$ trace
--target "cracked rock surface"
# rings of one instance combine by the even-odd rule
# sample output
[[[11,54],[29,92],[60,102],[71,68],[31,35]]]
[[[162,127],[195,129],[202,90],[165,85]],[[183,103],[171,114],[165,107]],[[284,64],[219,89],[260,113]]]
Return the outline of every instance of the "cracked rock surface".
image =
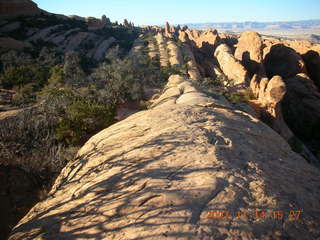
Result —
[[[93,136],[82,148],[75,159],[66,166],[56,181],[49,197],[35,206],[20,222],[12,232],[10,239],[158,239],[316,239],[320,234],[320,174],[319,170],[311,166],[301,157],[292,151],[287,143],[273,130],[249,114],[233,109],[221,96],[209,97],[197,90],[190,81],[176,75],[171,77],[160,98],[155,101],[149,110],[139,112]],[[217,210],[227,210],[231,215],[221,218],[207,217]],[[289,212],[302,209],[301,217],[294,219],[289,217]],[[284,217],[280,219],[272,218],[274,211],[283,211]],[[265,211],[265,218],[256,218],[255,210]],[[238,211],[246,214],[235,216]]]

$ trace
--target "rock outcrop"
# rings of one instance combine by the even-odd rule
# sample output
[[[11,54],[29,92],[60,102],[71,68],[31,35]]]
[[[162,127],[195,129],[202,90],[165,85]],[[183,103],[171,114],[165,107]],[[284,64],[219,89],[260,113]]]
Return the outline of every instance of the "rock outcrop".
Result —
[[[264,71],[262,62],[263,60],[263,42],[261,37],[258,33],[249,31],[242,33],[239,39],[235,53],[235,58],[236,58],[241,61],[245,68],[249,71],[251,75],[257,74],[264,75]]]
[[[214,54],[219,64],[221,69],[226,76],[231,80],[233,80],[235,85],[248,85],[249,83],[249,78],[248,73],[240,62],[235,58],[231,52],[230,48],[225,44],[220,44],[217,48]]]
[[[167,47],[169,55],[169,61],[171,66],[178,65],[180,66],[184,64],[184,63],[181,51],[180,49],[174,41],[170,40],[167,43]]]
[[[296,135],[302,139],[306,140],[310,140],[316,138],[320,139],[320,94],[317,88],[314,84],[312,80],[305,74],[298,74],[298,75],[284,80],[286,84],[287,93],[282,104],[283,106],[285,119],[289,126]]]
[[[252,79],[250,83],[250,87],[252,91],[256,98],[256,100],[250,100],[250,103],[256,105],[259,118],[264,120],[271,127],[283,137],[287,141],[294,136],[293,134],[286,124],[283,118],[282,112],[281,103],[286,93],[286,84],[280,76],[274,76],[270,81],[266,78],[262,78],[256,74]]]
[[[11,18],[16,17],[22,15],[36,15],[42,12],[44,12],[38,8],[37,4],[30,0],[0,0],[0,18]]]
[[[320,57],[319,53],[313,50],[308,50],[307,52],[302,55],[303,59],[305,63],[306,67],[309,77],[313,80],[315,84],[318,88],[320,91]]]
[[[201,79],[201,75],[199,69],[198,70],[198,65],[196,61],[195,57],[189,44],[183,44],[182,49],[182,53],[187,64],[187,71],[190,78],[191,79],[195,81],[199,81]]]
[[[320,220],[319,200],[320,196],[320,177],[319,170],[311,166],[301,157],[292,151],[287,143],[275,132],[257,119],[243,112],[235,110],[222,98],[211,98],[200,92],[187,80],[179,76],[172,76],[162,94],[149,110],[139,112],[93,136],[82,148],[75,159],[66,166],[58,178],[48,198],[35,206],[17,225],[10,236],[10,240],[25,239],[127,239],[297,239],[316,239],[320,234],[319,224]]]
[[[284,78],[288,78],[296,76],[299,73],[306,73],[306,67],[304,62],[301,56],[297,52],[292,49],[282,44],[276,44],[271,47],[270,52],[266,55],[264,59],[264,63],[266,71],[268,78],[271,78],[276,75],[279,75]]]
[[[169,57],[166,45],[166,41],[162,33],[158,33],[155,37],[159,49],[160,61],[160,65],[163,67],[168,67],[169,65]]]
[[[214,52],[216,48],[220,43],[220,38],[218,34],[217,30],[214,30],[210,29],[208,30],[203,32],[199,32],[199,34],[193,34],[193,40],[198,49],[207,56],[209,57],[213,57]]]

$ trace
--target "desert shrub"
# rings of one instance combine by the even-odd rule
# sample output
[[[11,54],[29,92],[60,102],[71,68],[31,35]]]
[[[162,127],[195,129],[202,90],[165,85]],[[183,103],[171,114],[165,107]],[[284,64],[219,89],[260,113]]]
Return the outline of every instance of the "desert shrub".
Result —
[[[13,95],[12,102],[15,105],[21,106],[23,105],[27,105],[35,102],[36,98],[35,94],[36,90],[35,89],[36,87],[34,83],[30,83],[14,88],[14,89],[16,92],[17,93]]]
[[[45,67],[40,66],[36,64],[31,64],[27,65],[15,66],[10,66],[5,69],[3,74],[0,76],[2,84],[5,88],[11,89],[15,86],[19,87],[29,83],[34,83],[37,88],[39,88],[43,87],[46,83],[49,76],[49,69]]]
[[[52,87],[58,87],[56,88],[62,87],[66,84],[65,83],[63,67],[62,65],[54,65],[50,70],[50,76],[48,80],[48,85]]]
[[[82,144],[93,134],[109,126],[113,121],[114,112],[108,108],[103,105],[89,102],[83,99],[75,99],[65,110],[64,117],[60,120],[56,129],[56,139],[69,145],[77,145]]]
[[[138,57],[121,57],[121,53],[118,48],[110,50],[106,57],[106,61],[100,65],[92,75],[92,83],[97,92],[101,91],[104,92],[103,100],[106,104],[113,105],[127,101],[134,100],[141,100],[143,97],[143,86],[162,86],[163,82],[163,76],[160,71],[160,68],[157,62],[151,60],[146,56],[143,55]]]
[[[54,139],[54,126],[51,118],[48,118],[40,112],[38,108],[29,108],[17,114],[16,116],[10,117],[0,121],[0,156],[1,164],[8,165],[14,165],[19,166],[30,172],[37,172],[44,178],[48,178],[48,175],[59,172],[65,164],[65,160],[62,155],[64,147]]]
[[[166,80],[172,75],[177,75],[175,74],[182,75],[187,75],[183,73],[184,70],[182,66],[180,66],[176,65],[176,66],[165,67],[161,67],[161,71],[160,69],[161,74],[161,78],[166,79]]]
[[[66,53],[64,58],[63,71],[66,86],[74,88],[79,87],[85,84],[86,84],[87,80],[86,75],[81,65],[81,56],[76,52],[71,51]]]
[[[228,100],[230,102],[233,104],[237,104],[242,102],[246,102],[254,98],[254,96],[251,90],[251,89],[247,88],[244,92],[239,92],[227,93],[229,92],[224,93],[224,95]]]
[[[39,97],[44,103],[46,115],[51,117],[55,123],[55,139],[58,141],[67,145],[81,145],[93,134],[107,127],[113,123],[114,111],[114,107],[110,105],[100,104],[92,101],[87,98],[78,95],[70,89],[66,89],[46,88],[40,93]]]
[[[224,86],[224,80],[226,80],[222,77],[211,78],[207,77],[202,79],[200,84],[205,87],[211,88],[210,87]]]

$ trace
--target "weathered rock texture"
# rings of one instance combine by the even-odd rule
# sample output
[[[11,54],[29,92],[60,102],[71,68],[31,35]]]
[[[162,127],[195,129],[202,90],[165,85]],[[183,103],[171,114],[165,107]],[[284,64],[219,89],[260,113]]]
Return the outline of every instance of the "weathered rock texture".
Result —
[[[67,165],[57,180],[48,199],[37,204],[21,221],[15,228],[9,239],[137,239],[306,239],[316,239],[320,233],[319,223],[320,219],[319,201],[320,195],[320,179],[319,170],[312,167],[301,157],[292,151],[286,142],[274,131],[258,120],[243,112],[235,110],[220,98],[210,98],[193,87],[192,83],[178,76],[172,76],[169,81],[160,98],[153,105],[151,109],[137,113],[93,136],[82,148],[75,159]],[[233,217],[213,219],[208,218],[209,212],[214,210],[228,210]],[[303,210],[302,216],[295,221],[289,210]],[[282,220],[273,219],[273,211],[281,210],[285,214]],[[256,218],[255,210],[264,210],[266,218]],[[238,210],[249,215],[236,217]]]
[[[244,85],[249,84],[249,82],[248,73],[243,66],[233,55],[229,47],[225,44],[220,44],[217,48],[214,54],[217,59],[220,66],[220,67],[225,75],[231,80],[233,80],[235,85]]]

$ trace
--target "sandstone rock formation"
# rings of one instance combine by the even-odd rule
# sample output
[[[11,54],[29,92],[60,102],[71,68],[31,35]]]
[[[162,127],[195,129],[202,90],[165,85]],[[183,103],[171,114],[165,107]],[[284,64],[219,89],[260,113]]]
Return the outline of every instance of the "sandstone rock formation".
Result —
[[[320,94],[317,88],[312,81],[306,74],[298,74],[298,75],[284,80],[286,84],[287,93],[282,104],[284,111],[284,116],[289,126],[296,135],[303,139],[309,140],[315,138],[315,137],[319,138],[320,128]]]
[[[169,57],[168,52],[166,46],[166,41],[162,33],[158,33],[155,37],[155,38],[157,41],[158,46],[160,55],[160,65],[163,67],[168,67],[169,65]]]
[[[38,14],[42,12],[38,7],[37,4],[30,0],[0,0],[0,18],[9,18],[16,17],[22,15],[34,15]]]
[[[216,48],[220,43],[220,38],[216,30],[209,29],[209,30],[202,32],[201,32],[198,34],[193,34],[193,40],[200,51],[202,51],[205,55],[209,57],[213,57],[213,54]]]
[[[152,41],[148,41],[148,47],[149,49],[148,54],[151,59],[156,57],[159,56],[159,52],[157,46],[156,41],[154,37],[154,35],[151,40]]]
[[[282,44],[276,44],[271,47],[270,52],[266,55],[264,59],[264,63],[266,71],[268,78],[272,78],[275,75],[279,75],[285,78],[295,77],[294,76],[299,73],[306,73],[306,67],[302,57],[291,48],[287,47]]]
[[[110,37],[109,39],[105,40],[100,44],[99,45],[96,49],[94,55],[93,54],[94,59],[98,60],[98,61],[103,59],[104,58],[107,51],[110,47],[116,40],[114,37]]]
[[[249,83],[248,73],[238,60],[233,56],[229,47],[225,44],[220,44],[217,48],[214,54],[224,74],[231,80],[233,80],[235,85],[248,85]]]
[[[236,58],[242,62],[242,63],[250,73],[252,75],[256,74],[257,73],[261,75],[264,75],[263,64],[262,66],[263,56],[263,42],[261,37],[258,33],[249,31],[242,33],[239,39],[235,53],[235,58]]]
[[[286,84],[280,76],[274,76],[270,81],[266,78],[261,78],[259,75],[255,74],[250,83],[250,87],[252,91],[256,98],[256,100],[251,100],[250,103],[253,104],[258,113],[259,118],[264,120],[271,127],[277,132],[286,140],[288,141],[294,136],[292,132],[288,127],[283,118],[281,103],[286,93]]]
[[[189,42],[190,40],[187,33],[184,31],[180,31],[179,33],[179,37],[178,37],[181,42]]]
[[[210,98],[197,90],[191,82],[178,76],[172,76],[162,94],[150,110],[139,112],[93,136],[82,148],[75,159],[67,165],[56,181],[49,197],[35,206],[17,225],[10,236],[10,240],[25,239],[132,239],[304,239],[315,239],[320,235],[319,220],[320,176],[319,171],[290,149],[289,145],[274,131],[258,120],[243,112],[235,110],[221,98]],[[218,210],[227,211],[219,215]]]
[[[181,51],[179,47],[171,40],[170,39],[167,43],[167,47],[169,54],[169,61],[171,66],[178,65],[183,65],[184,63]]]
[[[199,81],[201,79],[201,75],[199,71],[197,61],[196,63],[195,57],[191,49],[190,45],[186,44],[183,44],[182,49],[182,53],[184,57],[187,64],[187,70],[189,75],[191,79],[195,81]]]
[[[320,57],[319,53],[313,50],[308,50],[307,52],[302,55],[304,61],[306,66],[306,68],[310,78],[314,81],[315,84],[318,88],[320,91]]]

